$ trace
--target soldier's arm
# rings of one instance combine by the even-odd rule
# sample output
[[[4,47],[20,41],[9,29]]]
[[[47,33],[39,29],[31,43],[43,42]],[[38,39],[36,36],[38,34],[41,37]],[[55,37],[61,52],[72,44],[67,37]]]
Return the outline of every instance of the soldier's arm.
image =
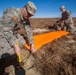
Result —
[[[67,23],[71,22],[69,21],[71,13],[68,9],[66,12],[67,17],[66,15],[66,17],[65,22]]]
[[[17,16],[13,16],[12,18],[15,22],[15,23],[19,25],[20,23],[18,20]]]
[[[4,31],[5,36],[7,40],[10,44],[12,47],[17,41],[17,40],[15,36],[13,34],[12,30],[7,30],[9,31]]]
[[[63,21],[63,17],[62,17],[57,21],[62,22]],[[62,16],[62,15],[61,14],[61,16]]]
[[[29,20],[27,20],[25,26],[25,30],[27,37],[29,45],[34,44],[33,34],[31,26]]]
[[[65,21],[63,19],[64,18],[59,19],[58,22],[60,22],[60,23]]]
[[[71,11],[67,10],[66,13],[67,14],[67,18],[69,18],[71,14]]]

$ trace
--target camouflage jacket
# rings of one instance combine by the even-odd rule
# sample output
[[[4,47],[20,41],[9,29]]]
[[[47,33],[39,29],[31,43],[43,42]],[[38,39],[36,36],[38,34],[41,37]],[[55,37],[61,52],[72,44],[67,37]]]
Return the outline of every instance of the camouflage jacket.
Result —
[[[21,13],[21,9],[19,8],[11,8],[7,9],[5,12],[4,10],[3,16],[1,21],[3,25],[3,31],[6,32],[7,32],[7,35],[8,33],[12,40],[12,38],[14,37],[10,36],[10,32],[11,30],[13,34],[13,32],[14,28],[16,24],[17,23],[13,20],[13,16],[16,16],[17,17],[19,22],[21,22],[23,26],[25,29],[25,30],[29,44],[33,44],[34,43],[33,39],[33,35],[31,26],[29,20],[24,20]]]
[[[60,20],[65,20],[63,21],[67,24],[74,24],[73,20],[71,16],[71,11],[67,10],[66,11],[62,13],[62,19]]]

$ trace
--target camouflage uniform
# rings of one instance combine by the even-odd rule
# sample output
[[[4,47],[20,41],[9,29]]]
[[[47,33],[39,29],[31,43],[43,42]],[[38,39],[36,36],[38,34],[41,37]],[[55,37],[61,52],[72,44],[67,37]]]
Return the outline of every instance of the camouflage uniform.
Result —
[[[0,22],[0,58],[5,58],[6,56],[5,52],[6,53],[10,54],[14,54],[14,50],[13,49],[7,41],[7,40],[4,35],[4,33],[2,29],[2,24]],[[5,55],[2,57],[2,56],[4,53]]]
[[[62,29],[61,22],[57,21],[53,24],[53,28],[56,30],[61,30]]]
[[[62,13],[62,19],[60,20],[64,21],[64,25],[63,30],[66,30],[70,32],[74,32],[75,30],[74,24],[73,20],[71,16],[71,12],[68,10],[66,10],[66,11]]]
[[[25,30],[29,44],[33,44],[34,43],[33,39],[33,35],[31,27],[29,20],[25,20],[22,18],[21,9],[17,8],[11,8],[7,9],[5,12],[4,10],[4,15],[2,19],[3,23],[2,21],[3,27],[4,28],[2,28],[4,32],[5,37],[10,45],[12,46],[13,45],[17,42],[19,42],[19,45],[24,45],[25,44],[25,40],[23,38],[20,34],[15,34],[14,36],[14,28],[16,24],[16,23],[13,19],[12,17],[15,16],[19,19],[18,20],[22,25],[25,29]],[[20,27],[19,26],[19,28],[20,28]]]

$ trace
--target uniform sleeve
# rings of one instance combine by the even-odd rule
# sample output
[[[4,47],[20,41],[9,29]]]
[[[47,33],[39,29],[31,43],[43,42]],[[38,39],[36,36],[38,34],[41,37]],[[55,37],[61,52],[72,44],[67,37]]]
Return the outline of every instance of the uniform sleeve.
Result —
[[[67,10],[66,13],[67,17],[66,15],[65,23],[69,24],[72,23],[73,23],[71,16],[71,11]]]
[[[67,18],[69,18],[71,14],[71,11],[67,10],[66,13],[67,14]]]
[[[59,22],[63,21],[63,19],[62,17],[59,21]]]
[[[15,43],[16,45],[17,39],[13,34],[12,30],[8,30],[10,31],[4,31],[5,36],[10,45],[13,46]]]
[[[31,26],[29,20],[27,20],[25,26],[25,30],[27,37],[29,45],[32,44],[34,44],[33,34]]]
[[[63,14],[61,14],[61,19],[58,21],[63,21]]]

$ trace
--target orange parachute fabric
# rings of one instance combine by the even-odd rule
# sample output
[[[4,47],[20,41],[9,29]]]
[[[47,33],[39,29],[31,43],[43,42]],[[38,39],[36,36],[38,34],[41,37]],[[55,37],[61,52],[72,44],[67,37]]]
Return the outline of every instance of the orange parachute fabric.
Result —
[[[34,37],[34,41],[36,50],[37,50],[42,46],[45,44],[50,42],[58,38],[59,38],[64,35],[66,35],[70,32],[62,31],[54,31],[56,32],[51,32],[38,35],[35,35]],[[26,44],[25,46],[29,49],[30,49],[28,45]]]

